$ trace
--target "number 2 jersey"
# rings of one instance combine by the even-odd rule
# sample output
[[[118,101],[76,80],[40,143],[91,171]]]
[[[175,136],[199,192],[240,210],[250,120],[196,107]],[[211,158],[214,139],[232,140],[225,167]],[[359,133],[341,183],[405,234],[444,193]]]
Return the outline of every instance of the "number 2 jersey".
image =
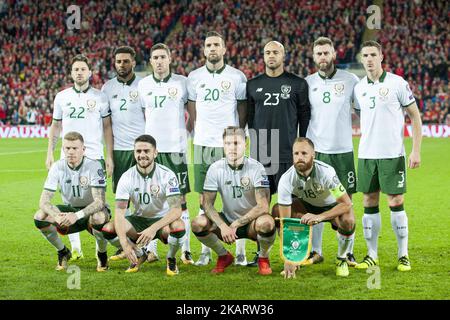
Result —
[[[294,166],[290,167],[282,176],[278,185],[278,203],[281,205],[292,205],[292,195],[294,195],[306,202],[317,207],[325,207],[336,203],[336,199],[340,198],[346,191],[342,185],[333,167],[323,162],[314,159],[313,169],[308,177],[301,176],[296,170]]]
[[[92,196],[91,188],[106,188],[106,177],[99,161],[84,157],[80,165],[73,169],[69,167],[65,159],[61,159],[55,162],[49,171],[46,181],[44,185],[44,189],[55,193],[59,185],[62,199],[65,205],[70,205],[73,207],[85,207],[92,203],[94,200]]]
[[[167,198],[171,196],[180,195],[179,184],[174,172],[162,165],[155,163],[154,168],[147,176],[138,171],[137,166],[133,166],[122,175],[119,181],[116,193],[116,201],[132,201],[134,208],[133,215],[151,218],[162,217],[170,210]]]

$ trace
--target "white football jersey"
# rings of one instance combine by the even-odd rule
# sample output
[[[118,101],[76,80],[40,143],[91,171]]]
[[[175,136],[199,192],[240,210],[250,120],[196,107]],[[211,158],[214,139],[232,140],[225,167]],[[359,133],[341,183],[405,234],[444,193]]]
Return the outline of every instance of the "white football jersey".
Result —
[[[44,185],[44,189],[55,193],[59,185],[62,199],[65,205],[70,205],[73,207],[86,207],[94,201],[91,189],[94,188],[106,188],[106,177],[99,161],[84,157],[81,164],[77,168],[71,169],[64,159],[59,160],[54,163],[49,171],[46,181]]]
[[[143,108],[145,108],[145,133],[154,137],[157,143],[157,148],[159,152],[170,153],[186,153],[187,145],[187,136],[185,120],[185,106],[187,102],[187,78],[181,75],[171,74],[166,78],[161,81],[155,78],[153,74],[144,78],[139,84],[138,89]]]
[[[188,88],[189,100],[196,102],[196,119],[194,140],[194,144],[202,146],[213,147],[223,147],[223,142],[222,135],[225,128],[229,126],[238,126],[239,122],[237,110],[237,100],[246,100],[246,77],[241,71],[228,65],[217,71],[210,71],[206,65],[191,72],[188,77]]]
[[[278,203],[282,205],[292,205],[292,195],[294,195],[306,202],[317,207],[325,207],[336,203],[336,199],[343,195],[346,192],[339,179],[333,167],[321,161],[314,160],[314,167],[310,175],[306,178],[298,174],[294,166],[290,167],[281,177],[278,186]]]
[[[317,72],[306,77],[309,87],[309,98],[311,105],[311,117],[306,136],[312,140],[315,146],[315,150],[322,153],[331,154],[345,153],[353,151],[352,136],[352,113],[353,91],[354,87],[359,80],[354,74],[342,70],[336,69],[335,73],[328,78],[324,78]]]
[[[165,166],[156,163],[152,172],[145,177],[138,171],[137,166],[133,166],[122,175],[119,181],[116,193],[116,201],[122,200],[126,201],[131,200],[134,207],[134,215],[151,218],[158,217],[163,217],[170,209],[167,200],[168,197],[180,194],[179,184],[175,173]]]
[[[221,196],[223,205],[223,213],[229,222],[233,222],[246,214],[257,205],[255,193],[255,188],[269,188],[269,181],[263,165],[256,160],[245,157],[244,162],[240,167],[235,169],[230,166],[225,158],[218,160],[209,167],[205,180],[204,187],[204,191],[211,191],[219,192]]]
[[[62,138],[67,132],[75,131],[81,134],[84,140],[84,144],[86,148],[85,155],[90,158],[95,159],[103,159],[103,118],[110,116],[110,112],[108,99],[104,93],[97,89],[90,87],[83,92],[78,91],[73,86],[58,93],[54,100],[54,104],[53,119],[57,121],[62,121]]]
[[[373,83],[366,75],[355,87],[355,96],[356,108],[361,110],[360,118],[361,136],[358,153],[358,158],[363,159],[388,159],[397,158],[405,155],[405,151],[403,142],[404,130],[404,108],[409,106],[415,102],[414,96],[407,82],[402,77],[388,72],[384,71],[378,82]]]
[[[125,83],[118,80],[117,77],[108,81],[103,85],[102,90],[108,97],[111,113],[112,128],[114,140],[114,150],[118,150],[129,151],[134,149],[134,140],[139,136],[144,134],[145,121],[141,103],[138,92],[138,84],[141,79],[139,76],[134,76],[129,82]]]

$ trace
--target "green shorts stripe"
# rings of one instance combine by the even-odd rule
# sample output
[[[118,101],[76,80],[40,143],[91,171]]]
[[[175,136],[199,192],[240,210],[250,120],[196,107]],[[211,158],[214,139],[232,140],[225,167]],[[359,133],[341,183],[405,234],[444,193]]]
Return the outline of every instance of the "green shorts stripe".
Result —
[[[194,191],[201,193],[203,192],[204,183],[207,171],[210,165],[224,156],[223,147],[209,147],[194,145],[194,162],[193,166],[194,170],[194,180],[195,178]]]
[[[316,152],[316,159],[328,164],[332,166],[335,170],[340,181],[346,190],[348,194],[352,194],[357,192],[357,178],[355,170],[354,157],[353,152],[344,153],[336,154],[328,154]]]
[[[114,150],[113,155],[114,167],[112,179],[113,185],[113,193],[116,193],[117,186],[120,178],[127,170],[136,164],[134,156],[134,150]]]
[[[186,154],[182,153],[158,153],[158,154],[155,160],[158,163],[167,167],[173,171],[176,175],[178,179],[180,187],[180,194],[184,195],[190,192],[190,187],[188,171],[187,163],[186,158]]]
[[[358,191],[365,193],[373,193],[381,190],[384,193],[393,195],[406,193],[406,169],[405,156],[389,159],[358,159]]]

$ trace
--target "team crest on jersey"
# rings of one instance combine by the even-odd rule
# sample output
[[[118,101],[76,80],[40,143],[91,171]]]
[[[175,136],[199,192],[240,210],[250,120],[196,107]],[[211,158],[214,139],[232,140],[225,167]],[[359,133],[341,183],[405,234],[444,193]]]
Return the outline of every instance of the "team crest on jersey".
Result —
[[[281,88],[281,98],[285,99],[289,99],[290,98],[291,86],[289,85],[282,85]]]
[[[314,182],[313,182],[312,186],[313,190],[317,193],[322,193],[324,190],[323,186],[321,184]]]
[[[384,101],[385,101],[389,98],[387,96],[389,92],[389,89],[387,88],[380,88],[379,91],[380,99]]]
[[[135,91],[131,91],[129,92],[130,102],[136,102],[138,97],[138,91],[134,90]]]
[[[94,100],[87,100],[87,109],[90,113],[91,112],[95,111],[96,103],[96,101]]]
[[[176,99],[178,91],[179,90],[175,87],[170,87],[172,88],[168,88],[168,90],[169,98],[173,100]]]
[[[248,190],[250,187],[250,178],[245,176],[240,179],[241,185],[244,189],[244,190]]]
[[[150,192],[151,196],[156,197],[158,194],[160,190],[160,187],[157,185],[151,185],[150,188]]]
[[[231,87],[231,82],[229,81],[222,81],[221,84],[221,86],[223,90],[223,92],[228,92]]]
[[[338,96],[342,96],[344,92],[344,84],[340,83],[336,84],[334,86],[335,95]]]
[[[88,186],[88,177],[84,176],[80,176],[79,179],[79,185],[84,189],[86,189]]]

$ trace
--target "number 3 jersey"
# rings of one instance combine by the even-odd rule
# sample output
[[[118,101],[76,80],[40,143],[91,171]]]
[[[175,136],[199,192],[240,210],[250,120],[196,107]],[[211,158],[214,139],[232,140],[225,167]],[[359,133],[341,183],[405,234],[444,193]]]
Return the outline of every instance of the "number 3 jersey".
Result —
[[[59,185],[62,199],[64,204],[74,207],[85,207],[92,203],[94,200],[92,196],[91,188],[106,188],[106,177],[99,161],[84,157],[80,165],[73,169],[69,167],[66,160],[64,159],[59,160],[54,163],[49,171],[47,179],[44,185],[44,189],[55,193]]]
[[[154,168],[147,176],[138,171],[137,166],[133,166],[122,175],[119,181],[116,193],[116,201],[132,201],[135,210],[133,214],[139,216],[151,218],[156,217],[162,217],[170,210],[167,198],[171,196],[180,195],[179,184],[174,172],[162,165],[155,163]]]
[[[342,196],[346,191],[336,174],[334,168],[329,165],[317,160],[314,160],[313,169],[309,176],[305,177],[298,174],[294,166],[290,167],[282,176],[278,185],[278,203],[282,205],[292,205],[292,195],[294,195],[306,202],[317,207],[324,207],[336,203],[336,199]]]
[[[204,191],[219,192],[222,198],[223,208],[223,212],[228,220],[231,222],[236,220],[245,214],[257,205],[255,193],[255,189],[260,188],[269,188],[269,182],[262,164],[255,160],[244,157],[244,161],[242,165],[237,168],[232,168],[228,163],[226,158],[222,158],[211,165],[207,173],[204,185]]]
[[[57,121],[62,121],[62,138],[67,132],[75,131],[79,133],[83,136],[86,149],[85,156],[94,159],[103,159],[103,118],[110,116],[110,111],[107,96],[101,91],[91,87],[84,91],[79,91],[72,87],[59,92],[56,96],[54,102],[54,106],[53,119]]]

